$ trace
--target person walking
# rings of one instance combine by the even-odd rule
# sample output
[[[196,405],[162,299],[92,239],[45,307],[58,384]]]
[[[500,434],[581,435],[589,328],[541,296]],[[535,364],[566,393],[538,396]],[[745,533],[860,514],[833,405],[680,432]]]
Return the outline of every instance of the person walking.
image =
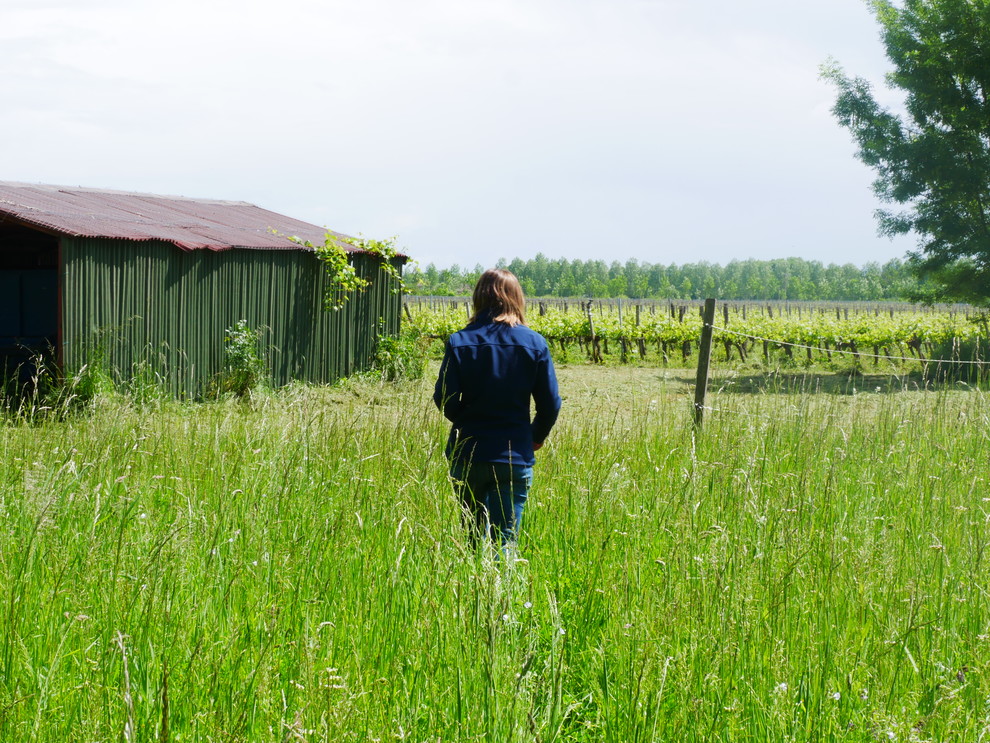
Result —
[[[456,491],[462,503],[465,523],[475,544],[485,535],[503,549],[511,549],[517,541],[522,515],[531,484],[535,453],[542,447],[557,419],[562,402],[546,339],[525,325],[525,298],[517,277],[505,269],[485,270],[475,286],[472,299],[474,313],[464,329],[449,336],[434,392],[434,403],[452,424],[445,451]],[[531,399],[535,405],[535,415],[531,418]]]

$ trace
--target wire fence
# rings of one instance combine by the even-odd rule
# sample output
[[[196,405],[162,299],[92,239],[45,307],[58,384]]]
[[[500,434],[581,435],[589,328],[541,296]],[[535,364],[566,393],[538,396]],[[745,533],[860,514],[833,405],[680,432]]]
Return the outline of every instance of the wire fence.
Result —
[[[771,343],[777,346],[784,346],[830,354],[835,353],[867,358],[917,362],[931,366],[965,364],[982,367],[990,365],[990,361],[958,359],[929,359],[909,357],[871,354],[853,350],[820,347],[768,338],[748,333],[728,329],[705,321],[703,328],[745,338],[757,342]],[[694,406],[696,415],[703,413],[715,413],[764,422],[796,422],[802,419],[800,415],[768,415],[712,406],[696,400]],[[857,391],[853,387],[853,395]]]
[[[756,341],[760,341],[777,345],[830,354],[843,354],[852,356],[895,361],[905,361],[920,362],[928,364],[944,364],[948,365],[961,364],[968,364],[982,366],[990,364],[990,361],[957,359],[926,359],[918,357],[909,357],[867,353],[860,351],[812,346],[763,337],[737,331],[715,325],[708,325],[712,330],[743,337]]]

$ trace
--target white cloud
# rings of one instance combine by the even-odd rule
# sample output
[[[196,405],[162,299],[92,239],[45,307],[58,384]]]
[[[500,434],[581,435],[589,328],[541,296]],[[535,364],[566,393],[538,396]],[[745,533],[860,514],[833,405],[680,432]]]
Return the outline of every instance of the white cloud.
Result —
[[[833,53],[852,72],[878,78],[883,59],[869,13],[857,0],[762,0],[700,4],[669,0],[486,0],[240,1],[231,0],[8,2],[0,10],[0,74],[5,80],[5,108],[0,111],[0,177],[248,200],[344,231],[400,236],[400,242],[422,259],[466,264],[541,250],[552,255],[648,258],[677,247],[715,260],[798,253],[843,261],[903,252],[873,236],[869,174],[852,157],[852,145],[830,116],[832,91],[818,80],[818,65]]]

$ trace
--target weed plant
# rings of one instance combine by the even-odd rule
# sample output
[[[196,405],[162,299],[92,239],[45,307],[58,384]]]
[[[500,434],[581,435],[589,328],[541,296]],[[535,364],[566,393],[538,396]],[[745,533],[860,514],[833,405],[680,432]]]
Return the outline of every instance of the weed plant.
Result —
[[[296,386],[241,402],[138,405],[118,395],[84,416],[0,428],[0,741],[913,741],[981,740],[990,733],[990,610],[987,555],[988,405],[979,390],[785,392],[719,383],[703,429],[693,429],[689,390],[659,369],[561,369],[565,405],[559,425],[540,454],[516,562],[469,550],[441,455],[446,428],[430,402],[430,379],[393,386],[357,381],[322,390]]]
[[[415,329],[407,329],[395,335],[386,334],[383,328],[377,338],[375,351],[371,367],[372,374],[384,381],[393,382],[403,380],[417,380],[422,378],[427,367],[432,348],[439,345]]]
[[[244,397],[257,390],[264,390],[269,384],[267,365],[262,348],[263,329],[255,329],[250,327],[245,320],[241,320],[225,330],[224,345],[224,362],[222,370],[212,379],[207,392],[207,397],[214,398],[230,395]]]

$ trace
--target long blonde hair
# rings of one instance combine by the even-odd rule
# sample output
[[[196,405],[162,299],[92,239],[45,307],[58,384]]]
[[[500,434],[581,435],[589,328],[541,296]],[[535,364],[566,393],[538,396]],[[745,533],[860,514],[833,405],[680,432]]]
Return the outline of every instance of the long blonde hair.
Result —
[[[474,322],[483,314],[490,313],[494,321],[503,323],[510,326],[525,325],[525,298],[519,281],[513,273],[504,269],[489,269],[482,274],[474,289],[472,298],[474,314],[470,321]]]

